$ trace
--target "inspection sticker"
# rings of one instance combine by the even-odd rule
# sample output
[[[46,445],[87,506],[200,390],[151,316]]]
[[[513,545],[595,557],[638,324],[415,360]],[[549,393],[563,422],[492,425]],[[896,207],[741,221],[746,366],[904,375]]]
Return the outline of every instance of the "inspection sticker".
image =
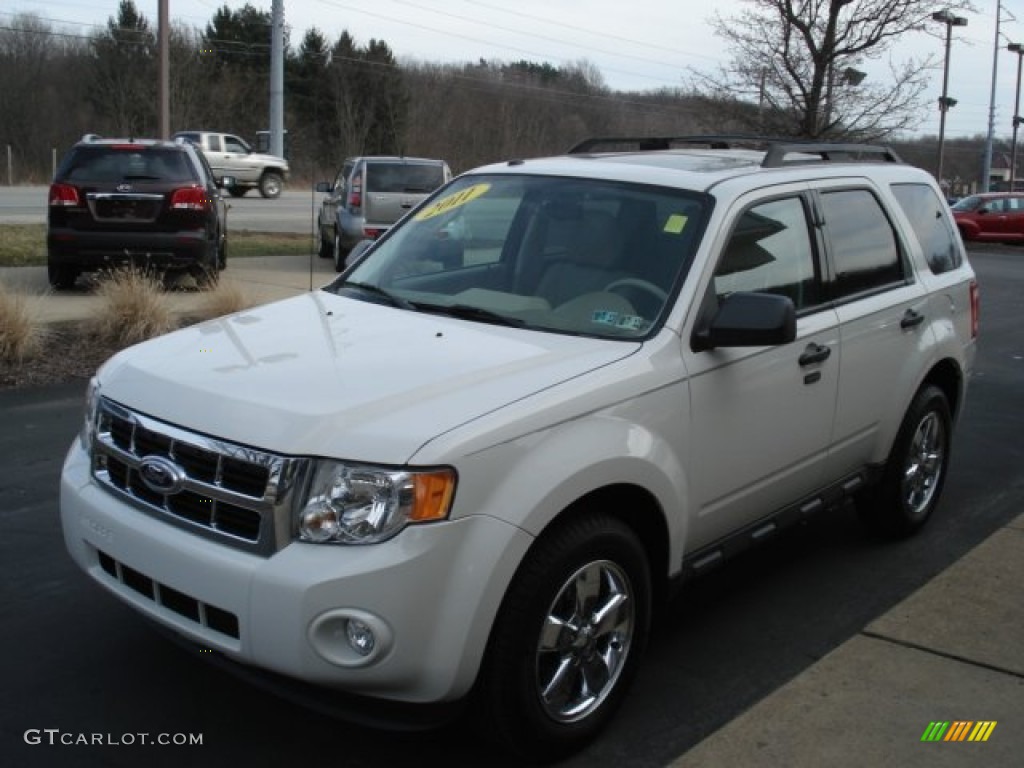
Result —
[[[418,221],[426,220],[446,213],[483,195],[489,190],[491,185],[486,182],[468,187],[450,195],[446,196],[423,209],[413,218]]]
[[[671,234],[680,234],[684,229],[688,221],[688,217],[682,214],[671,214],[668,218],[663,228],[664,232]]]

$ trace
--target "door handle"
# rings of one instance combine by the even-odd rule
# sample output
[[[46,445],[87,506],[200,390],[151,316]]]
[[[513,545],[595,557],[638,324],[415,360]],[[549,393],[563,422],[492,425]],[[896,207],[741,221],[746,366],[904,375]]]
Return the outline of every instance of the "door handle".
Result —
[[[797,361],[801,367],[823,362],[828,359],[831,354],[831,348],[826,346],[811,342],[806,348]]]
[[[908,308],[901,319],[900,325],[902,329],[908,329],[919,325],[925,320],[924,315],[911,308]]]

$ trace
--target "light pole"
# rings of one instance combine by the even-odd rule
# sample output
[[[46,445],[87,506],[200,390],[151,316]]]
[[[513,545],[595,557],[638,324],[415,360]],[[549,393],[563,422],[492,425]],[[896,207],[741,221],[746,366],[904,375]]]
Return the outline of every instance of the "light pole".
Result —
[[[948,10],[932,13],[932,20],[945,24],[947,28],[946,35],[942,94],[939,99],[940,121],[936,179],[942,185],[945,124],[946,112],[958,102],[948,96],[948,85],[951,39],[951,31],[954,26],[967,26],[967,18],[953,15]]]
[[[1015,103],[1013,119],[1012,141],[1011,146],[1010,179],[1009,188],[1011,192],[1016,190],[1014,183],[1016,174],[1017,140],[1018,127],[1021,121],[1020,112],[1021,65],[1024,55],[1024,46],[1018,43],[1010,43],[1007,47],[1008,51],[1018,54],[1018,60]]]

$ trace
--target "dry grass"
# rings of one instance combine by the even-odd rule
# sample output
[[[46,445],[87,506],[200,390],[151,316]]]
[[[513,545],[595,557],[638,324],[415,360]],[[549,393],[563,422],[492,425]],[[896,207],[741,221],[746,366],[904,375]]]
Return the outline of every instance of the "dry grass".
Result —
[[[197,311],[197,319],[204,320],[219,317],[241,311],[252,307],[257,303],[253,298],[239,283],[221,278],[215,289],[210,290],[203,294],[202,300]]]
[[[129,268],[115,271],[104,276],[95,293],[103,299],[103,304],[94,322],[94,332],[102,342],[129,345],[164,334],[178,326],[171,310],[171,305],[159,277],[143,270]]]
[[[11,292],[0,283],[0,361],[19,364],[26,360],[31,359],[41,351],[45,333],[44,328],[35,315],[24,296]]]

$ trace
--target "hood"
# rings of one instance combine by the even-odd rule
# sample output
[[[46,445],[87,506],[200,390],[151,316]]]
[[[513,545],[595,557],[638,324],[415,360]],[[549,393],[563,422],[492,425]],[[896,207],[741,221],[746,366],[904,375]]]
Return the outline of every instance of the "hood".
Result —
[[[639,342],[602,340],[522,330],[397,309],[319,291],[193,326],[122,351],[100,369],[101,394],[130,408],[188,429],[283,454],[324,456],[377,463],[402,464],[430,439],[542,390],[629,356],[640,347]]]
[[[288,163],[285,158],[268,154],[253,152],[248,155],[249,158],[265,164],[275,164],[287,167]]]

